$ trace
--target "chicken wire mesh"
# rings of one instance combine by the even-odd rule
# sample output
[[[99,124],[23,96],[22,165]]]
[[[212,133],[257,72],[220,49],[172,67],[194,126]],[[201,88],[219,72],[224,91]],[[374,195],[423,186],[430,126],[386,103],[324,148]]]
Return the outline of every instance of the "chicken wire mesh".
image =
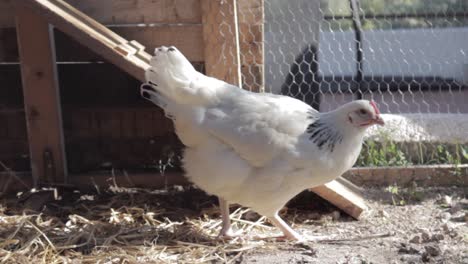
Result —
[[[238,0],[237,14],[239,27],[240,55],[243,88],[287,95],[303,100],[321,111],[329,111],[349,101],[362,98],[376,101],[387,122],[385,129],[371,129],[356,166],[396,166],[450,164],[460,165],[468,162],[468,89],[468,2],[464,0],[400,0],[396,1],[382,0],[339,0],[321,1],[299,0],[286,1],[278,0],[250,1]],[[246,61],[259,51],[263,52],[264,61]],[[260,24],[263,28],[263,39],[256,37]],[[263,8],[264,19],[258,19],[259,8]]]

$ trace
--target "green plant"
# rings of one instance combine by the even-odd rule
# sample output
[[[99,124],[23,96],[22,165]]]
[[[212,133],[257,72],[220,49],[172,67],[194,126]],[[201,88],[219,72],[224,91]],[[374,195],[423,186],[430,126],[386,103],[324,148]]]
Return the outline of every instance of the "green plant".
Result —
[[[460,165],[468,161],[468,154],[467,152],[468,146],[464,145],[457,144],[451,146],[444,144],[438,144],[435,149],[431,154],[431,158],[427,164],[450,164],[455,166],[452,172],[455,175],[461,175],[462,171]]]
[[[468,160],[468,146],[461,146],[463,145],[460,146],[461,152],[461,153],[464,159],[467,160]]]
[[[400,149],[393,141],[385,141],[382,143],[373,140],[369,140],[363,144],[364,146],[358,159],[357,164],[360,166],[400,166],[409,165],[410,163],[406,158],[405,154]]]
[[[453,173],[458,175],[463,174],[461,164],[468,164],[468,145],[447,143],[445,144],[437,144],[426,142],[393,142],[388,135],[380,135],[378,138],[366,140],[356,164],[358,166],[372,166],[376,167],[383,166],[393,166],[422,165],[430,165],[447,164],[454,165]]]
[[[402,206],[407,204],[411,202],[418,202],[423,200],[424,196],[423,192],[421,192],[418,188],[417,184],[415,182],[407,188],[399,188],[399,186],[395,184],[387,187],[385,190],[391,194],[392,204],[395,206]]]
[[[399,205],[402,206],[406,204],[406,202],[402,195],[400,194],[399,187],[395,184],[396,185],[391,185],[386,188],[386,191],[390,193],[391,193],[391,197],[393,205],[395,206]]]

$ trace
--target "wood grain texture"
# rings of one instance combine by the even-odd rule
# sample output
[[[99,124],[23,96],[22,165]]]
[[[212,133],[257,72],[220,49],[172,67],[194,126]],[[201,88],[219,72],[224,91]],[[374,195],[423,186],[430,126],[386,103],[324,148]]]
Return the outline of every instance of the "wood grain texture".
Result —
[[[264,0],[237,0],[238,12],[239,37],[240,49],[240,56],[242,79],[242,85],[244,89],[257,92],[264,92]]]
[[[202,25],[168,26],[157,27],[113,27],[112,30],[127,39],[135,40],[147,47],[148,52],[152,53],[153,48],[160,46],[177,46],[187,57],[191,61],[199,62],[204,61],[204,51],[202,33]],[[58,62],[81,62],[104,61],[102,57],[63,32],[55,30],[56,50]],[[0,29],[0,62],[19,62],[16,35],[16,30],[13,28]]]
[[[53,41],[51,37],[49,23],[28,8],[18,7],[16,11],[19,49],[21,60],[21,70],[27,127],[30,151],[32,173],[35,185],[44,182],[65,182],[67,173],[62,126],[61,112],[55,63],[55,55],[53,49]]]
[[[332,181],[323,185],[312,188],[311,191],[312,191],[336,206],[354,218],[358,219],[361,214],[368,209],[362,197],[349,189],[342,184],[337,181]]]
[[[40,16],[82,44],[122,69],[139,80],[144,81],[144,70],[148,68],[150,55],[142,50],[139,44],[136,48],[132,41],[128,41],[94,21],[87,16],[61,0],[49,0],[39,1],[17,0],[15,3],[19,6],[29,7],[35,14]]]
[[[194,24],[201,23],[201,10],[199,0],[134,0],[130,1],[126,0],[66,0],[66,2],[72,5],[97,21],[106,25],[131,24],[173,23],[181,23]],[[14,26],[14,12],[11,12],[14,0],[0,0],[0,28],[5,27],[10,27]]]
[[[202,16],[205,66],[207,75],[220,79],[237,86],[241,86],[239,36],[237,18],[237,0],[216,1],[208,0],[201,0],[202,10]]]
[[[160,159],[164,161],[167,157],[165,152],[169,149],[180,154],[182,146],[173,131],[172,121],[165,117],[161,110],[151,105],[141,105],[143,106],[124,107],[120,106],[112,107],[106,106],[84,107],[68,106],[64,112],[64,126],[68,161],[70,173],[83,172],[104,169],[103,164],[112,164],[113,168],[133,170],[156,166]]]
[[[147,52],[153,53],[154,48],[161,46],[175,46],[191,61],[195,61],[199,62],[204,61],[204,48],[202,26],[200,25],[181,25],[175,26],[141,27],[128,27],[112,28],[115,32],[128,39],[136,40],[143,45],[147,47]]]
[[[9,27],[15,27],[15,15],[14,8],[13,4],[14,0],[0,0],[0,28]]]

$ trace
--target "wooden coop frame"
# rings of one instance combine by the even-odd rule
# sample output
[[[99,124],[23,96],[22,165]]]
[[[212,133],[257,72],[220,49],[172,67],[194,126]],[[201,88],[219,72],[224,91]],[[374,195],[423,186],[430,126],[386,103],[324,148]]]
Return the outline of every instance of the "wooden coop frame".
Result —
[[[256,84],[248,86],[250,90],[263,91],[263,0],[186,0],[132,1],[146,6],[138,10],[153,10],[141,16],[129,13],[129,4],[122,0],[112,1],[70,0],[66,2],[62,0],[0,0],[0,26],[16,26],[21,69],[21,74],[31,169],[31,173],[17,174],[28,187],[44,184],[60,185],[69,184],[80,187],[89,187],[91,182],[98,185],[107,185],[108,173],[95,173],[69,174],[65,152],[65,145],[56,61],[57,55],[54,45],[54,35],[50,25],[52,25],[75,40],[140,81],[144,81],[144,70],[148,68],[150,56],[145,50],[145,46],[175,45],[192,61],[204,61],[206,74],[240,86],[244,85],[250,80],[242,80],[241,75],[247,64],[256,67]],[[342,179],[311,189],[352,216],[357,218],[367,208],[362,199],[351,190]],[[115,175],[115,181],[121,186],[145,186],[161,187],[165,180],[161,177],[154,178],[154,173],[130,173],[130,175]],[[123,21],[130,23],[180,23],[185,24],[176,31],[162,27],[145,27],[138,30],[119,28],[115,33],[101,23],[110,24]],[[170,184],[186,184],[187,180],[179,173],[170,173],[166,178]],[[221,34],[220,13],[226,14],[222,17],[224,23],[234,29],[231,35]],[[218,65],[221,49],[235,55],[224,59],[223,68]],[[241,19],[237,16],[238,9],[249,9],[252,15]],[[2,172],[3,183],[5,187],[11,179],[6,180],[8,172]],[[152,15],[154,20],[146,21],[144,15]],[[248,48],[252,51],[241,56],[242,52]],[[8,184],[11,189],[24,187]],[[169,12],[170,8],[176,9],[176,14]],[[0,58],[9,54],[2,54],[0,48]],[[88,11],[89,16],[79,10]],[[249,30],[249,34],[241,33]],[[250,49],[255,42],[255,48]]]

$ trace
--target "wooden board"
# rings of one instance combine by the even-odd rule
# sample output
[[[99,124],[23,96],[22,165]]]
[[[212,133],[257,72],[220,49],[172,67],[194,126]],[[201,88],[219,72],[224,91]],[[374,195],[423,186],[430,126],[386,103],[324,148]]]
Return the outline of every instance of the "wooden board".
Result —
[[[238,10],[239,39],[240,47],[240,57],[242,77],[242,85],[244,89],[257,92],[264,92],[264,0],[237,0]]]
[[[312,188],[311,191],[312,191],[336,206],[351,216],[357,219],[367,208],[365,203],[361,196],[357,194],[338,181],[334,180],[324,185]]]
[[[130,1],[126,0],[67,0],[67,2],[74,6],[79,10],[103,24],[141,24],[164,23],[183,23],[194,24],[201,23],[201,10],[199,0],[134,0]],[[14,26],[14,13],[11,11],[14,0],[0,0],[0,28],[5,27],[10,27]]]
[[[130,106],[149,107],[157,108],[149,102],[141,97],[138,89],[140,85],[140,81],[127,74],[114,65],[106,63],[91,63],[87,64],[62,64],[58,65],[59,79],[62,103],[65,111],[69,108],[78,108],[95,107],[104,108],[109,107],[109,110],[118,110],[119,107],[125,109]]]
[[[111,164],[115,168],[131,170],[139,169],[151,166],[157,166],[158,160],[165,160],[167,151],[171,149],[177,153],[181,153],[182,145],[174,133],[171,120],[167,119],[159,108],[152,106],[144,107],[105,107],[67,108],[64,113],[65,119],[64,126],[70,173],[105,169],[102,164]]]
[[[190,61],[199,62],[204,61],[204,51],[202,35],[202,25],[187,25],[185,26],[172,26],[150,27],[113,27],[112,30],[128,39],[136,40],[143,45],[145,45],[150,53],[156,47],[165,45],[166,46],[174,45],[178,47]],[[57,61],[62,62],[81,62],[104,61],[102,57],[97,54],[62,32],[56,30],[55,38],[57,51]],[[18,62],[18,51],[16,37],[16,30],[13,28],[0,29],[0,62]]]
[[[149,63],[150,55],[144,51],[144,46],[134,41],[128,41],[111,31],[76,9],[61,0],[18,0],[14,3],[19,6],[28,7],[55,26],[95,52],[110,62],[116,65],[139,80],[144,81],[144,70],[149,67]]]
[[[127,74],[114,65],[106,63],[84,63],[82,64],[62,64],[58,65],[60,87],[62,103],[65,108],[72,107],[93,107],[106,108],[118,110],[118,108],[126,109],[130,107],[142,108],[141,107],[151,108],[156,112],[159,108],[152,103],[142,98],[138,89],[141,85],[140,81]],[[200,65],[195,64],[195,69],[201,69]],[[0,88],[0,96],[3,94]],[[7,89],[9,93],[13,89]]]
[[[67,108],[64,114],[67,118],[64,124],[67,137],[78,139],[101,138],[104,140],[108,138],[111,139],[119,138],[126,139],[132,139],[147,138],[164,136],[173,132],[172,121],[164,116],[164,113],[158,108],[151,106],[141,107],[88,107],[82,108],[75,107],[71,108]]]
[[[167,162],[167,150],[175,150],[175,154],[180,154],[181,148],[177,149],[177,136],[169,134],[165,136],[142,138],[132,138],[128,139],[124,138],[73,138],[67,139],[66,146],[70,152],[68,157],[69,161],[69,173],[86,173],[92,171],[112,170],[112,168],[130,171],[137,171],[159,169],[159,160]]]
[[[61,112],[55,63],[55,55],[53,49],[53,41],[51,37],[49,24],[41,17],[37,15],[28,8],[17,7],[16,11],[17,17],[18,40],[21,60],[21,69],[27,127],[30,151],[32,173],[35,185],[44,182],[66,182],[67,173],[62,126]]]
[[[205,66],[207,75],[220,79],[237,86],[241,86],[240,57],[238,25],[237,20],[237,0],[214,1],[210,0],[201,0],[202,10],[202,16]]]
[[[204,47],[202,29],[201,25],[176,25],[172,26],[148,27],[124,27],[110,28],[114,31],[127,39],[136,40],[143,45],[147,47],[147,52],[153,55],[154,48],[161,46],[175,46],[191,61],[199,62],[204,61]]]

